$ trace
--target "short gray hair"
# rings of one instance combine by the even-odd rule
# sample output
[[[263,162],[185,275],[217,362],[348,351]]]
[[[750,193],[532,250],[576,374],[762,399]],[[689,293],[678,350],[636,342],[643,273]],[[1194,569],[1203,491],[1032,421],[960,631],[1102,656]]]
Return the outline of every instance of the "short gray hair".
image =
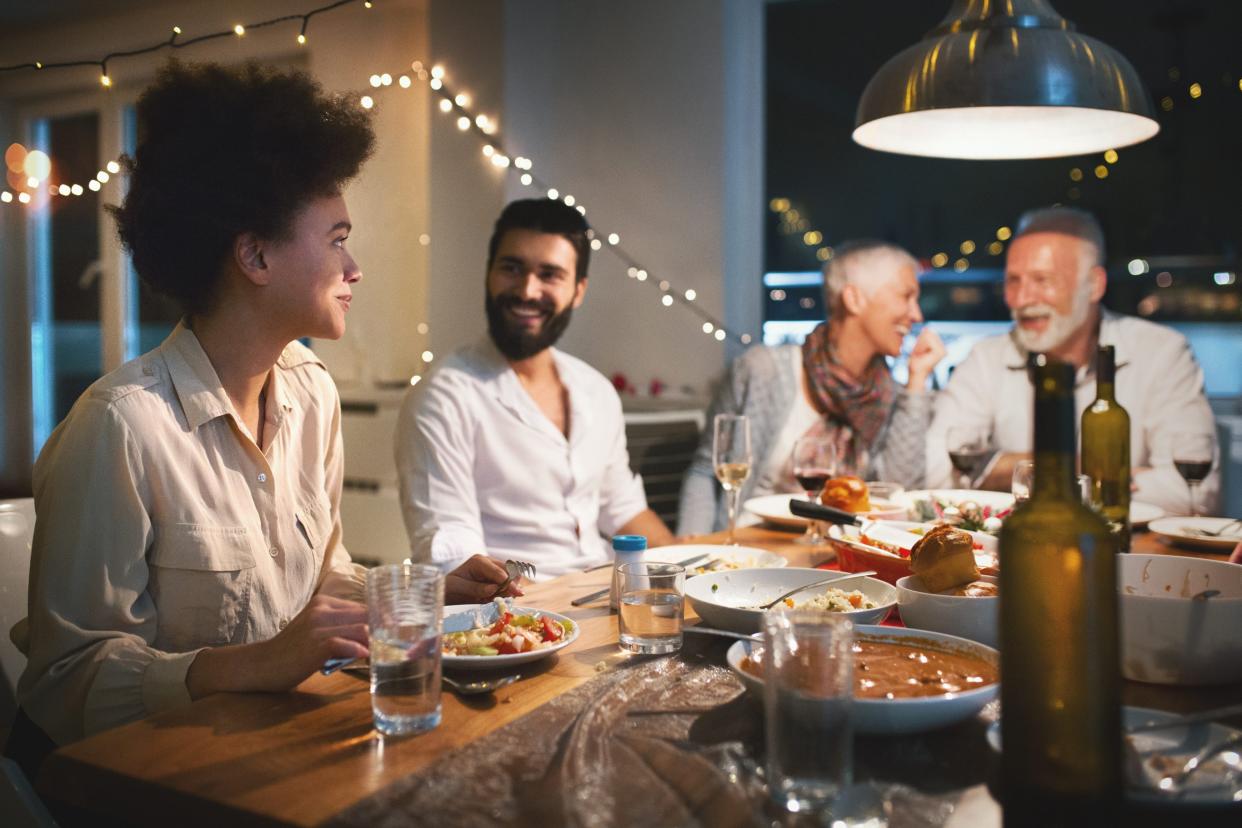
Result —
[[[1092,265],[1104,266],[1105,261],[1105,245],[1104,234],[1100,224],[1094,215],[1087,211],[1072,207],[1056,206],[1029,210],[1018,218],[1015,240],[1029,234],[1040,233],[1054,233],[1072,236],[1091,245],[1096,250]]]
[[[869,295],[882,283],[871,277],[876,267],[891,261],[895,266],[910,265],[918,273],[921,269],[919,263],[908,251],[893,243],[873,239],[850,240],[836,246],[834,254],[824,267],[824,288],[826,308],[829,316],[836,314],[842,309],[842,297],[845,287],[850,284],[856,285]]]

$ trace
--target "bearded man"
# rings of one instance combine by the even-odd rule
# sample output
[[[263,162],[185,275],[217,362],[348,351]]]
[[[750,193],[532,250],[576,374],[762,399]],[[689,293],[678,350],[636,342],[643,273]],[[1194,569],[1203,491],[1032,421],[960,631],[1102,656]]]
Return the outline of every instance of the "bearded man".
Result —
[[[514,201],[499,215],[489,245],[485,290],[488,337],[447,357],[432,375],[407,393],[400,416],[395,445],[403,511],[413,560],[452,568],[476,553],[534,563],[540,580],[608,562],[611,553],[601,534],[637,534],[647,536],[650,547],[671,543],[673,534],[647,505],[640,478],[630,470],[620,399],[609,381],[586,363],[554,348],[586,294],[590,247],[587,221],[574,209],[552,198]]]
[[[1075,208],[1056,207],[1030,211],[1021,217],[1006,256],[1005,299],[1015,322],[1009,334],[981,339],[954,372],[946,389],[940,394],[927,443],[927,477],[932,485],[950,486],[952,472],[946,448],[946,431],[954,425],[990,429],[998,455],[982,486],[1008,491],[1014,463],[1030,456],[1032,444],[1032,391],[1025,368],[1028,353],[1039,352],[1074,365],[1077,371],[1075,398],[1079,414],[1096,398],[1094,363],[1098,344],[1114,345],[1116,362],[1116,399],[1130,414],[1133,499],[1162,507],[1173,515],[1190,513],[1189,490],[1172,463],[1177,444],[1193,435],[1203,435],[1215,442],[1215,421],[1204,392],[1203,375],[1184,336],[1170,329],[1138,318],[1112,313],[1100,305],[1107,283],[1102,228],[1093,216]],[[1212,513],[1218,498],[1219,474],[1215,468],[1200,487],[1201,507]]]

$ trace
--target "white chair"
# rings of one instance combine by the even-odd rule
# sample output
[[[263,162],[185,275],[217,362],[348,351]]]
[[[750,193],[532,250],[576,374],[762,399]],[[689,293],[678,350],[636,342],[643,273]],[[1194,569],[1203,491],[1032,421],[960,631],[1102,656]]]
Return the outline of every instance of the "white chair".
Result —
[[[0,729],[10,725],[16,712],[16,686],[27,659],[12,643],[9,636],[10,628],[27,615],[28,582],[35,517],[33,498],[0,501],[0,671],[4,679],[0,686]]]

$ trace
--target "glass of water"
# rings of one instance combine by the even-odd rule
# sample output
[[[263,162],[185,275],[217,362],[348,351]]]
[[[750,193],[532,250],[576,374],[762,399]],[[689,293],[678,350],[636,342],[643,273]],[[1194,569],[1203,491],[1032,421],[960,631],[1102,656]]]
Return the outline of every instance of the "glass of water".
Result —
[[[367,572],[367,598],[370,633],[370,670],[373,719],[376,729],[387,736],[426,732],[440,724],[441,649],[440,640],[445,576],[438,567],[406,563],[375,567]]]
[[[766,723],[766,773],[771,797],[789,812],[830,811],[833,802],[852,782],[853,624],[839,614],[824,611],[784,609],[766,612],[763,618],[765,683],[764,700]]]
[[[618,567],[620,582],[620,609],[619,614],[620,642],[622,649],[639,654],[660,654],[676,652],[682,647],[683,629],[685,568],[677,564],[654,562],[637,562]]]

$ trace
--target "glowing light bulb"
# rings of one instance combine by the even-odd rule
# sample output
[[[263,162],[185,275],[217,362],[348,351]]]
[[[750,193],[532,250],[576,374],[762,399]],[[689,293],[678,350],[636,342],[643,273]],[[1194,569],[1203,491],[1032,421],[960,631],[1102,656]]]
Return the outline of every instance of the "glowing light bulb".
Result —
[[[608,243],[611,245],[617,245],[620,241],[620,236],[616,233],[610,233],[608,237]]]
[[[1099,165],[1095,168],[1094,173],[1098,179],[1104,179],[1108,177],[1109,173],[1108,167],[1104,165]]]
[[[715,339],[719,341],[724,341],[726,337],[726,332],[722,329],[717,329],[714,334]]]
[[[416,329],[418,334],[425,335],[429,332],[429,328],[428,324],[424,322],[420,322]]]
[[[57,188],[57,192],[62,196],[69,196],[71,193],[71,187],[66,184],[62,184]]]
[[[107,171],[112,174],[116,174],[120,172],[120,165],[115,161],[109,161],[106,166]]]
[[[407,89],[411,87],[412,83],[411,78],[406,75],[401,75],[398,82],[401,88]]]
[[[443,84],[441,80],[437,78],[433,78],[429,83],[430,88],[433,90],[440,90]]]
[[[547,197],[554,200],[559,198],[559,191],[554,188],[549,188],[547,191]]]
[[[96,177],[100,183],[107,183],[110,178],[107,172],[103,171],[99,171]]]
[[[598,239],[592,239],[590,243],[591,250],[599,251],[602,247],[602,242]]]
[[[382,85],[386,86],[390,86],[392,82],[392,77],[390,73],[385,73],[380,76]]]
[[[521,183],[526,186],[531,186],[533,179],[531,175],[527,173],[523,173],[520,178]]]
[[[666,308],[672,305],[674,301],[671,295],[665,294],[661,298],[661,302]]]
[[[112,81],[110,76],[105,73],[100,75],[100,82],[103,87],[112,87]]]
[[[1001,226],[996,232],[996,238],[1001,241],[1005,241],[1012,237],[1012,229],[1006,226]]]
[[[370,96],[364,95],[360,101],[361,106],[365,109],[371,109],[374,105],[374,101]]]
[[[429,350],[422,351],[421,357],[423,362],[428,363],[432,362],[434,357],[433,352]]]
[[[1118,159],[1118,155],[1116,151],[1112,149],[1108,149],[1104,154],[1104,158],[1107,163],[1112,164],[1116,163]]]
[[[306,45],[307,39],[304,33],[299,33],[296,38],[296,42],[300,45]]]
[[[460,93],[455,96],[454,101],[458,106],[464,107],[468,107],[470,103],[470,97],[464,93]]]
[[[71,194],[74,196],[80,196],[84,193],[84,188],[79,184],[74,184],[71,188]]]
[[[458,130],[465,131],[470,128],[470,122],[468,118],[464,116],[458,118],[457,123]],[[487,154],[485,151],[485,155]]]
[[[431,76],[436,79],[440,79],[444,77],[445,72],[442,66],[436,64],[431,70]]]
[[[644,269],[638,269],[636,272],[635,277],[639,282],[647,280],[648,275],[647,271]]]
[[[495,152],[495,148],[489,144],[485,144],[482,149],[482,154],[486,157],[492,157]]]
[[[704,322],[702,326],[702,331],[708,334],[712,333],[714,329],[714,325],[710,322]]]
[[[697,297],[697,292],[693,289],[687,289],[684,294],[685,299],[688,301],[694,301]]]
[[[666,280],[661,280],[658,284],[659,289],[662,291],[668,291],[671,287],[670,283]]]
[[[420,245],[424,246],[428,246],[432,240],[428,234],[424,233],[419,236],[418,240]]]
[[[88,182],[88,187],[91,191],[98,192],[102,189],[102,184],[97,180],[92,180]]]
[[[564,203],[568,206],[573,206],[575,203],[575,199],[571,194],[566,194],[563,199]]]
[[[12,193],[6,190],[7,191],[0,192],[0,202],[7,203],[11,203],[13,199]]]
[[[409,383],[411,387],[415,386],[419,383],[421,379],[421,375],[414,375],[410,378]]]
[[[244,26],[240,24],[236,24],[233,28],[234,33],[238,36],[244,36],[245,32]]]
[[[369,82],[372,87],[377,88],[381,85],[382,79],[380,75],[376,74],[372,74],[369,79]]]
[[[975,243],[971,240],[965,240],[960,246],[960,252],[964,255],[969,255],[974,252],[976,248]]]
[[[742,344],[747,345],[751,343],[752,339],[751,334],[742,334],[740,338]]]
[[[39,179],[33,176],[29,176],[26,181],[27,186],[31,188],[37,188],[39,184]]]
[[[580,215],[586,215],[586,209],[583,205],[579,204],[575,208]]]
[[[173,26],[172,29],[173,34],[178,35],[182,34],[182,29],[178,26]]]
[[[446,98],[440,100],[439,104],[439,108],[442,112],[447,113],[451,111],[453,107],[451,101]]]
[[[18,194],[18,201],[23,204],[29,204],[31,200],[29,193],[23,192]]]
[[[475,118],[476,126],[481,129],[486,129],[489,123],[488,119],[485,115],[481,114]]]

